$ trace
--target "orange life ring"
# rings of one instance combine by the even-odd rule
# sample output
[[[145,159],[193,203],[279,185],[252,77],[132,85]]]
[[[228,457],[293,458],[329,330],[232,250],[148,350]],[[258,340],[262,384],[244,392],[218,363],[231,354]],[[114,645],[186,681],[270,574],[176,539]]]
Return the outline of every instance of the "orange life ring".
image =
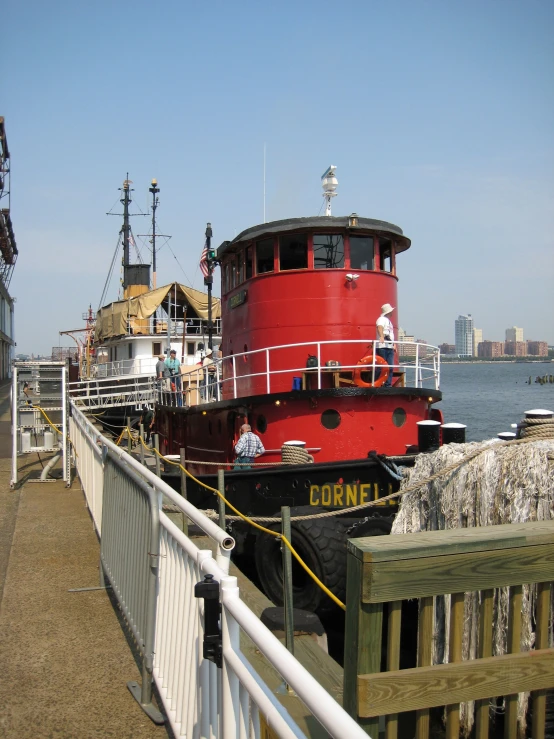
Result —
[[[390,368],[386,361],[379,355],[376,355],[375,358],[371,355],[367,355],[357,362],[359,368],[354,369],[353,374],[353,379],[355,384],[361,387],[381,387],[388,379],[390,372]],[[368,365],[374,366],[374,358],[376,368],[379,367],[380,372],[379,377],[375,379],[375,382],[366,382],[362,378],[362,373],[365,373],[369,370],[365,369]]]

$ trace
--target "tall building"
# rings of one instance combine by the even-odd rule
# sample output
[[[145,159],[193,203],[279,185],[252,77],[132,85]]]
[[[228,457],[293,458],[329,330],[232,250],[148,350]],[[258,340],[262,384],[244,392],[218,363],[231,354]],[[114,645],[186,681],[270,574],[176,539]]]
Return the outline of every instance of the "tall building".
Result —
[[[482,329],[473,328],[473,340],[472,347],[473,351],[472,352],[474,357],[478,357],[478,348],[479,344],[483,341],[483,333]]]
[[[545,341],[537,341],[531,340],[527,342],[528,355],[535,356],[548,356],[548,343]]]
[[[397,347],[400,356],[405,357],[415,357],[416,353],[415,341],[415,337],[412,335],[408,335],[405,330],[399,327],[398,332],[398,338],[399,344]]]
[[[473,356],[473,319],[470,313],[467,315],[460,315],[455,322],[455,338],[456,354],[460,356]]]
[[[504,353],[509,356],[523,357],[527,356],[528,349],[527,348],[527,342],[519,341],[515,341],[507,340],[505,343]]]
[[[510,342],[524,342],[523,333],[523,329],[515,326],[514,327],[506,329],[505,334],[505,341]]]

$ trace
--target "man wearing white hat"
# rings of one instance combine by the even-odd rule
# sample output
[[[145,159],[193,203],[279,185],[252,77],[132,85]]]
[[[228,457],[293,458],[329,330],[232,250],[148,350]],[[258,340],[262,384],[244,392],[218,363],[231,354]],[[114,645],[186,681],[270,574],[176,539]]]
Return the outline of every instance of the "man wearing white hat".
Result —
[[[378,342],[376,353],[386,361],[390,368],[388,377],[383,387],[391,387],[392,383],[392,377],[394,361],[394,331],[392,323],[388,316],[395,308],[386,302],[381,308],[381,315],[376,322],[377,336]]]

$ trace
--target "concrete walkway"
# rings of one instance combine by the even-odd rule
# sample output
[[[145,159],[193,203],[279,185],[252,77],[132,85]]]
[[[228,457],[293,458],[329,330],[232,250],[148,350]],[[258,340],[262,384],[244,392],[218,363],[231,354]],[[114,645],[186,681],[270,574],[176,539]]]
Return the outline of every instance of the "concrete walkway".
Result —
[[[19,467],[22,486],[10,491],[11,437],[9,410],[9,384],[0,389],[0,736],[9,739],[41,739],[111,737],[119,739],[165,738],[172,735],[165,726],[157,727],[144,714],[127,689],[127,680],[140,681],[140,672],[117,607],[105,590],[71,594],[68,589],[98,585],[99,546],[78,480],[68,490],[62,481],[41,484],[25,482],[26,475],[41,468],[36,455],[19,457]]]

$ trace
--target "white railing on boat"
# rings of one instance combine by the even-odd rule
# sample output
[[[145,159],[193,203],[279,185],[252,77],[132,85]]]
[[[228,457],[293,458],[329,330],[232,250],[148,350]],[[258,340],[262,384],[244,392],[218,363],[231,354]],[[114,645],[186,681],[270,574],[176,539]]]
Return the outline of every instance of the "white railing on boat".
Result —
[[[260,739],[267,734],[259,719],[280,739],[307,738],[244,655],[240,647],[241,633],[247,635],[273,668],[296,693],[314,717],[334,739],[367,739],[367,734],[322,687],[262,623],[241,599],[236,577],[228,577],[230,551],[235,542],[227,533],[136,460],[99,433],[71,401],[70,429],[76,467],[100,542],[101,581],[108,580],[140,649],[142,660],[142,687],[130,681],[129,688],[144,710],[155,719],[157,712],[151,700],[153,678],[176,739]],[[195,597],[195,587],[209,573],[220,587],[222,660],[221,668],[203,656],[205,601]],[[161,511],[163,495],[212,539],[217,550],[216,560],[210,550],[201,550]]]
[[[184,333],[192,338],[197,338],[200,336],[208,337],[208,321],[197,318],[186,319],[186,326],[184,320],[171,318],[168,326],[168,319],[166,314],[162,316],[152,316],[143,319],[134,317],[127,318],[127,335],[153,335],[160,336],[167,335],[169,330],[170,335],[182,337]],[[212,335],[221,334],[221,318],[212,319]]]
[[[156,398],[156,387],[153,375],[147,374],[146,376],[130,375],[117,377],[99,378],[68,383],[68,392],[71,399],[76,406],[87,410],[99,410],[118,407],[134,408],[138,413],[146,405],[152,405]]]
[[[374,360],[363,367],[369,382],[374,382],[379,375],[380,367],[376,360],[377,340],[346,340],[340,341],[307,342],[282,345],[234,354],[182,373],[176,382],[163,381],[157,384],[158,401],[164,405],[195,405],[221,399],[223,387],[227,394],[231,387],[231,398],[237,398],[249,394],[248,389],[253,378],[265,377],[264,390],[267,394],[276,392],[277,383],[283,374],[291,378],[290,388],[293,389],[293,378],[300,379],[308,369],[311,377],[316,379],[316,389],[322,389],[322,377],[329,372],[341,374],[361,369],[359,364],[332,366],[326,366],[326,362],[335,360],[333,353],[341,355],[344,345],[359,345],[362,356],[372,356]],[[391,368],[394,374],[402,380],[402,387],[440,389],[440,351],[438,347],[420,342],[393,342],[399,359]],[[309,368],[304,365],[273,369],[279,362],[279,354],[292,350],[301,349],[316,358],[317,365]],[[263,371],[247,373],[243,371],[249,359],[256,356],[263,356],[265,367]],[[278,389],[282,392],[282,381]]]

